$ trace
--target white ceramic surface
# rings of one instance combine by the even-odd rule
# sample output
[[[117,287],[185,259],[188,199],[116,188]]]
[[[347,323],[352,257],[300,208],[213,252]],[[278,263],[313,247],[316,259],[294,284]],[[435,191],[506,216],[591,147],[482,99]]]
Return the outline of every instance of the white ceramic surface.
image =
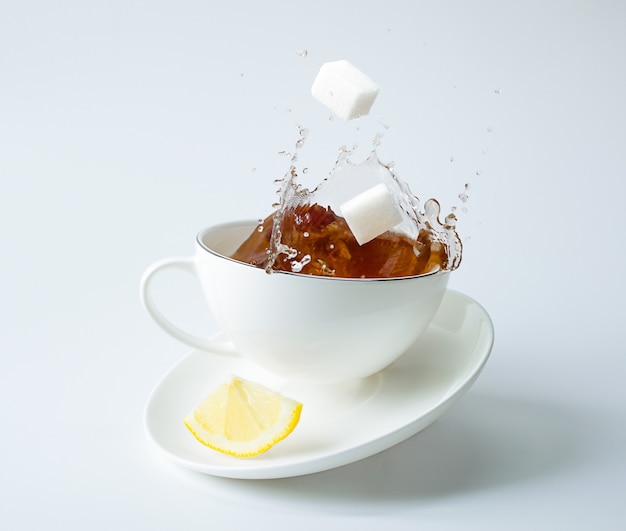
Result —
[[[180,465],[201,472],[218,476],[253,479],[286,477],[308,474],[344,465],[372,455],[396,444],[422,430],[440,416],[472,385],[489,357],[494,339],[494,331],[490,317],[480,305],[463,294],[448,289],[434,319],[419,341],[392,365],[377,374],[356,382],[324,386],[283,382],[241,358],[215,357],[204,351],[193,350],[169,371],[158,384],[149,399],[145,412],[145,427],[148,435],[157,446]],[[238,459],[218,453],[199,444],[184,427],[182,419],[201,399],[230,374],[235,374],[265,383],[303,402],[303,410],[300,423],[289,437],[264,454],[250,459]]]
[[[260,269],[228,258],[254,229],[256,222],[245,221],[222,224],[203,231],[198,235],[195,256],[167,259],[153,264],[144,274],[141,284],[141,296],[147,311],[165,331],[191,346],[215,353],[240,353],[260,366],[286,379],[320,383],[336,383],[369,376],[386,367],[406,351],[426,328],[435,314],[445,291],[450,274],[443,271],[415,277],[384,279],[339,279],[279,272],[269,275]],[[182,269],[197,276],[213,315],[224,333],[220,340],[196,338],[170,322],[157,308],[151,297],[151,282],[156,275],[168,268]]]

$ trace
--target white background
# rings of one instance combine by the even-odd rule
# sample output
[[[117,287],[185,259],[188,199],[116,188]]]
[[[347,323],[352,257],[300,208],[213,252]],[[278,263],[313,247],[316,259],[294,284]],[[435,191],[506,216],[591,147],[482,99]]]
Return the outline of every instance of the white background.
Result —
[[[277,528],[447,529],[623,529],[626,521],[626,365],[624,341],[624,229],[626,118],[626,6],[617,1],[274,2],[146,1],[58,2],[3,0],[0,4],[0,318],[2,328],[0,522],[2,529],[242,529],[245,525]],[[375,132],[385,132],[379,152],[420,197],[438,196],[445,208],[458,207],[466,254],[450,285],[483,303],[495,322],[496,342],[490,361],[475,386],[449,413],[423,432],[386,452],[343,468],[299,478],[262,481],[225,480],[182,470],[154,449],[142,430],[143,408],[153,386],[189,349],[159,331],[140,306],[137,287],[143,270],[157,258],[192,253],[195,233],[213,223],[266,215],[274,198],[273,179],[286,172],[286,159],[277,152],[292,149],[298,123],[311,131],[302,155],[319,178],[331,167],[339,145],[357,143],[366,151]],[[371,115],[344,125],[311,97],[308,90],[321,63],[344,58],[362,69],[382,87]],[[176,277],[162,286],[161,300],[171,316],[208,335],[216,330],[191,280]],[[470,184],[468,203],[457,199],[466,182]]]

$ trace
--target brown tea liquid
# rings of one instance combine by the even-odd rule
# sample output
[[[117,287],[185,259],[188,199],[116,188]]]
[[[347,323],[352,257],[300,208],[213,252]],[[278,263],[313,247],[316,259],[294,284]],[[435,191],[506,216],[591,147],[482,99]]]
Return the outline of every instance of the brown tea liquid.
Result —
[[[251,264],[259,268],[338,278],[387,278],[413,276],[448,268],[448,254],[444,242],[438,241],[428,229],[421,228],[415,240],[403,234],[389,231],[363,245],[359,245],[343,218],[335,214],[331,208],[306,204],[283,210],[280,223],[281,239],[285,251],[277,254],[270,265],[270,250],[274,220],[272,215],[265,219],[243,243],[231,257],[239,261]]]

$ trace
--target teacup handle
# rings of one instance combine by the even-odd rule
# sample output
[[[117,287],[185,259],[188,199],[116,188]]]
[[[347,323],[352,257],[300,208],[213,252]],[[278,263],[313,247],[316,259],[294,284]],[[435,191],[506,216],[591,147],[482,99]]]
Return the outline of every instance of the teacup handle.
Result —
[[[152,295],[152,281],[158,273],[167,269],[176,269],[185,271],[197,277],[197,271],[194,257],[172,257],[157,261],[148,267],[142,277],[140,284],[140,296],[144,307],[149,314],[161,328],[175,338],[195,348],[222,354],[235,354],[235,347],[230,341],[213,338],[202,338],[188,332],[175,325],[162,314],[155,304]]]

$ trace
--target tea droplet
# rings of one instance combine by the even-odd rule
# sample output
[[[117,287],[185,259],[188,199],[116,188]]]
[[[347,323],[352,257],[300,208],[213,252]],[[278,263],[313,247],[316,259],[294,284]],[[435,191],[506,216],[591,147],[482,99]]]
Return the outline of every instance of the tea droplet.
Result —
[[[456,214],[450,213],[445,218],[444,226],[448,229],[454,229],[456,225],[457,219],[455,215]]]
[[[466,203],[469,199],[468,191],[469,191],[470,186],[469,182],[464,185],[464,190],[458,196],[460,200],[464,203]]]
[[[300,135],[295,144],[296,149],[300,149],[304,144],[309,132],[308,130],[300,125],[298,125],[299,135]]]
[[[311,256],[307,254],[303,257],[301,261],[292,261],[291,264],[291,270],[296,273],[298,273],[302,270],[304,266],[311,262]]]

